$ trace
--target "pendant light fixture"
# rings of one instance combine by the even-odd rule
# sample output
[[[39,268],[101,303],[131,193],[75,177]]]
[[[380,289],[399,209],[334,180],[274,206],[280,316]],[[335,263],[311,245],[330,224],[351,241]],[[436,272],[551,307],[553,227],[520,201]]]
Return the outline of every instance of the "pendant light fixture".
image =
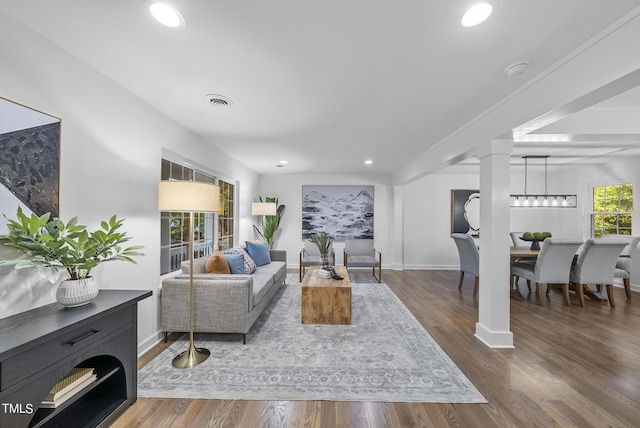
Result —
[[[524,194],[512,194],[510,198],[510,207],[528,207],[551,208],[575,208],[577,205],[577,195],[561,194],[548,194],[547,189],[547,158],[550,156],[523,156],[525,163],[524,190]],[[528,158],[544,159],[544,186],[544,194],[528,194],[527,190],[528,172]]]

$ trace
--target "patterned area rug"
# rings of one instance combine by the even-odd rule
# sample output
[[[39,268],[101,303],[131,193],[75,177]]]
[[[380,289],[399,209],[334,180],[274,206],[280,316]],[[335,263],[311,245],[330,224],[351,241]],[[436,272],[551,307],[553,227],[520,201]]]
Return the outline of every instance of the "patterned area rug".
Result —
[[[173,357],[187,348],[188,336],[184,335],[141,370],[138,376],[138,396],[143,397],[266,400],[318,400],[396,402],[482,403],[486,401],[389,288],[383,283],[354,283],[352,290],[352,325],[302,325],[300,319],[301,286],[289,276],[288,284],[281,288],[247,335],[247,344],[243,345],[238,335],[195,334],[196,347],[206,347],[212,354],[205,362],[191,369],[174,369],[170,363]]]

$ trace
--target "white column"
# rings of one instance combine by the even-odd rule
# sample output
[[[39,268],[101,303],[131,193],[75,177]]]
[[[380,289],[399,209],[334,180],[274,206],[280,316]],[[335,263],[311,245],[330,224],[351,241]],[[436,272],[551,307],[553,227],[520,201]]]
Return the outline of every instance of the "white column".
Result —
[[[402,186],[394,186],[394,213],[393,218],[394,224],[393,231],[394,229],[393,248],[393,270],[403,270],[404,262],[404,255],[403,251],[404,245],[404,226],[403,222],[404,218],[403,189],[404,190]]]
[[[509,240],[510,224],[510,210],[509,206],[510,190],[510,156],[514,143],[510,140],[492,140],[478,147],[478,157],[480,161],[480,243],[479,320],[476,324],[476,337],[492,348],[513,348],[513,336],[510,330],[510,288],[509,284],[510,270],[509,262],[510,256]]]

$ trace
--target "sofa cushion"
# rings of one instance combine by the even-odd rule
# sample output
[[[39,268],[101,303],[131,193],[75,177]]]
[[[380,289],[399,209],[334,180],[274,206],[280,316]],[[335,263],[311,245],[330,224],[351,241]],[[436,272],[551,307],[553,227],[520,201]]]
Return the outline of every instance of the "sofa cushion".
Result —
[[[225,259],[228,264],[231,274],[245,274],[244,263],[244,256],[241,254],[224,254]]]
[[[252,273],[253,283],[253,306],[259,304],[274,283],[274,276],[269,274]]]
[[[280,262],[274,261],[267,265],[259,266],[256,270],[255,274],[265,274],[274,276],[278,276],[286,270],[286,262]]]
[[[194,274],[202,274],[206,273],[206,264],[208,260],[208,257],[200,257],[193,260]],[[189,274],[190,270],[190,260],[186,260],[181,263],[182,274]]]
[[[262,266],[271,263],[269,248],[267,241],[255,241],[257,242],[246,241],[247,251],[248,253],[255,262],[257,266]]]
[[[240,247],[234,247],[223,251],[223,254],[239,254],[243,255],[244,259],[244,274],[250,274],[254,273],[257,267],[255,262],[250,256],[244,248]]]
[[[215,251],[213,255],[207,260],[205,268],[206,273],[219,274],[227,274],[231,273],[229,265],[224,255],[220,251]]]

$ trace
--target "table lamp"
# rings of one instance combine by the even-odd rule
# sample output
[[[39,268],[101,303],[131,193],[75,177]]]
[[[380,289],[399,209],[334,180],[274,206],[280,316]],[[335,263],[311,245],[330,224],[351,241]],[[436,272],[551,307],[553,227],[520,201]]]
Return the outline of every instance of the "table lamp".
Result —
[[[206,360],[210,354],[210,350],[203,348],[196,348],[194,344],[194,316],[193,305],[194,301],[193,290],[194,222],[194,213],[209,212],[218,212],[220,203],[220,191],[218,186],[208,183],[189,181],[168,181],[164,180],[159,183],[158,192],[158,207],[159,211],[176,212],[189,212],[190,216],[189,227],[189,253],[190,267],[189,290],[189,314],[190,318],[189,331],[189,348],[175,357],[172,362],[173,367],[180,368],[191,368]]]

